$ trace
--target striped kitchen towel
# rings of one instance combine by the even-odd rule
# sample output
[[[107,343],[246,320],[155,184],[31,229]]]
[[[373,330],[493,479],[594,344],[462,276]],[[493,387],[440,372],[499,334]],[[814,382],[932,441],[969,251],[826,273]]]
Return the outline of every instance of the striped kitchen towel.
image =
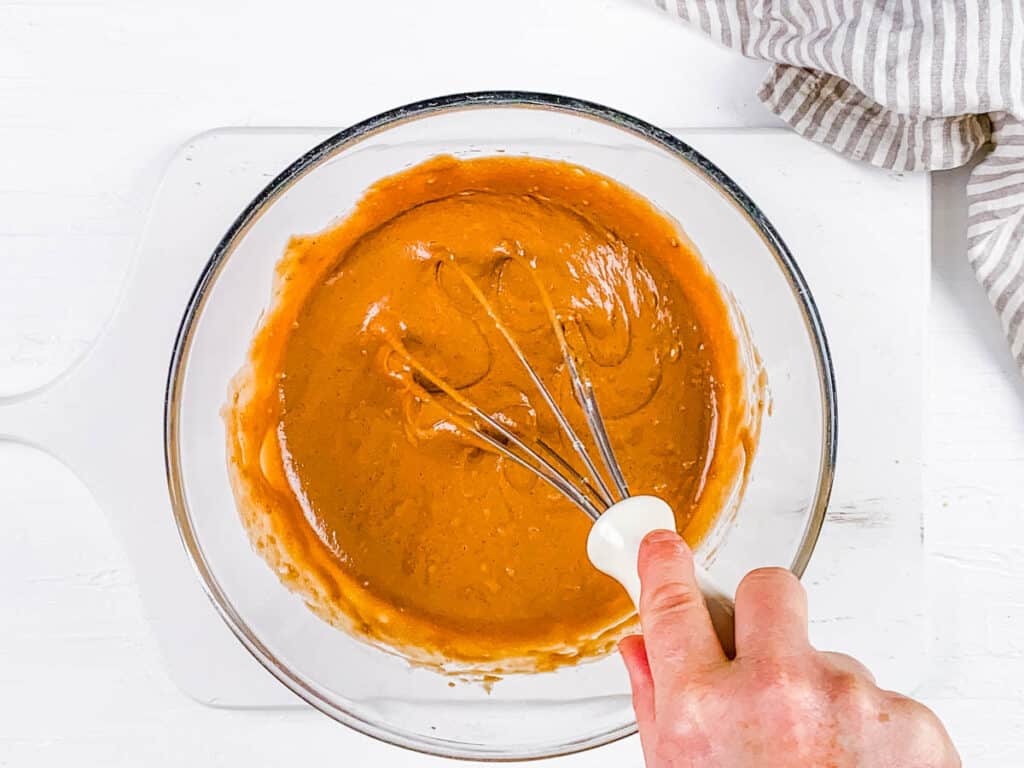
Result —
[[[720,42],[749,56],[776,63],[758,95],[762,101],[799,133],[851,157],[898,171],[940,170],[964,164],[989,144],[995,145],[971,173],[968,184],[967,258],[999,315],[1015,359],[1024,374],[1024,0],[654,0]]]

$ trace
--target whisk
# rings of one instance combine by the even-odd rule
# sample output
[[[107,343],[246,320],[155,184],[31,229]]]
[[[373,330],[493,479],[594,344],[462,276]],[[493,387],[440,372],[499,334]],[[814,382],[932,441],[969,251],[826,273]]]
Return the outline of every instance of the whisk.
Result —
[[[540,395],[586,472],[580,472],[543,439],[524,437],[486,411],[412,353],[401,340],[390,334],[385,340],[415,374],[444,397],[434,397],[458,427],[493,449],[496,453],[539,477],[594,521],[587,542],[588,557],[597,569],[618,580],[638,607],[641,589],[636,564],[640,543],[646,534],[656,529],[675,529],[675,518],[670,506],[658,497],[643,495],[632,496],[611,444],[591,380],[567,340],[564,323],[538,275],[521,252],[512,251],[508,256],[526,268],[546,313],[570,381],[574,400],[582,411],[589,434],[599,453],[603,474],[581,438],[487,296],[451,253],[437,262],[437,269],[451,269],[492,323]],[[706,570],[698,566],[696,574],[724,650],[733,652],[733,600],[715,586]]]

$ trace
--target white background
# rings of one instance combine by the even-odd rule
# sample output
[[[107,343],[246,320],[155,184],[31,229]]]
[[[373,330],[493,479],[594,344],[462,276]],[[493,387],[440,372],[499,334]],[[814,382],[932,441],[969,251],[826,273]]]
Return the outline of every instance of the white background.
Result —
[[[250,3],[187,0],[172,4],[109,0],[0,0],[0,394],[43,384],[87,348],[110,312],[160,172],[181,141],[218,125],[344,125],[400,103],[455,90],[514,88],[561,92],[600,101],[666,126],[775,126],[753,95],[766,65],[739,59],[641,3],[626,0],[524,0],[499,5],[478,0]],[[141,612],[133,576],[105,518],[76,479],[59,463],[19,446],[0,444],[0,765],[280,765],[290,758],[346,763],[336,725],[311,712],[219,712],[183,697],[167,679]],[[1024,393],[990,310],[962,260],[962,173],[937,179],[929,361],[927,370],[925,507],[930,635],[926,680],[918,694],[942,715],[970,766],[1018,766],[1024,753]],[[412,754],[379,747],[375,765],[426,765]],[[597,765],[600,752],[565,763]],[[97,434],[97,450],[116,436]]]

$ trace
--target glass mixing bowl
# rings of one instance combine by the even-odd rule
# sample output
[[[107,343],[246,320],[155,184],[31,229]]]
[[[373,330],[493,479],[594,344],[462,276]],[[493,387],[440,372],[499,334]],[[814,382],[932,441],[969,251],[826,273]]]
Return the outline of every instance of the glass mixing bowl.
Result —
[[[398,108],[346,129],[304,154],[267,186],[239,216],[208,261],[186,309],[170,367],[165,416],[166,463],[170,493],[181,536],[214,605],[244,646],[280,681],[320,711],[364,733],[397,745],[443,756],[497,760],[523,759],[570,753],[610,742],[635,732],[627,675],[616,655],[548,673],[507,677],[487,692],[478,684],[449,685],[449,679],[354,639],[316,617],[297,596],[286,589],[252,548],[237,513],[226,469],[224,428],[220,415],[230,378],[244,362],[252,333],[269,299],[273,269],[291,235],[319,231],[347,211],[373,182],[442,152],[461,157],[505,153],[568,160],[620,180],[678,220],[742,312],[766,370],[771,397],[749,483],[738,508],[724,517],[695,553],[719,584],[733,590],[747,570],[766,565],[784,566],[801,575],[815,546],[831,487],[835,454],[836,418],[833,374],[821,321],[805,281],[782,239],[755,204],[717,167],[675,136],[631,116],[591,103],[544,94],[501,92],[449,96]]]

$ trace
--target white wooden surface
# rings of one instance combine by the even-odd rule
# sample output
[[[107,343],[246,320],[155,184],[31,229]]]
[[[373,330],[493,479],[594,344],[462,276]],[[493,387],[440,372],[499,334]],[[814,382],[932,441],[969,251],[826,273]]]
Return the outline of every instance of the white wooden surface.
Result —
[[[625,0],[527,0],[499,7],[466,0],[432,2],[247,4],[192,0],[170,6],[114,0],[73,2],[0,0],[0,393],[16,392],[47,381],[88,345],[110,310],[160,170],[183,139],[215,124],[338,124],[407,100],[449,91],[503,86],[560,91],[611,103],[664,125],[773,125],[753,96],[763,65],[740,60],[642,6]],[[0,765],[280,765],[287,759],[346,760],[338,727],[312,712],[229,712],[199,706],[172,687],[141,612],[133,574],[105,519],[73,477],[60,464],[17,445],[0,447]],[[962,261],[963,174],[938,178],[927,391],[925,521],[928,552],[930,640],[921,650],[928,669],[919,694],[944,717],[970,766],[1012,766],[1024,750],[1024,391],[983,298]],[[423,766],[436,762],[377,745],[366,746],[366,765]],[[637,764],[629,743],[566,761],[563,765]],[[113,436],[96,434],[97,451]]]

